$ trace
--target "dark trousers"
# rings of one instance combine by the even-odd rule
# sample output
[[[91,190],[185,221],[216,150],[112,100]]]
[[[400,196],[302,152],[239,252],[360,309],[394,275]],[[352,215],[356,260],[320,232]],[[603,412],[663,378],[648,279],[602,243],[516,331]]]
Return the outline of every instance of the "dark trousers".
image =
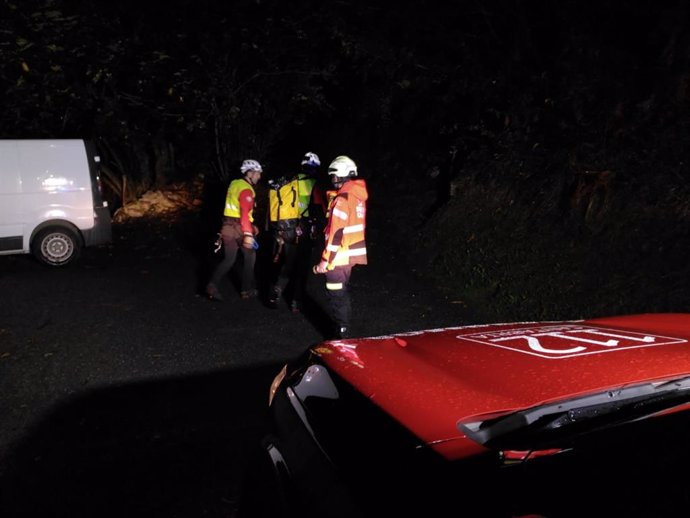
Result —
[[[312,265],[312,249],[313,241],[308,233],[301,226],[284,230],[272,229],[273,255],[271,282],[271,288],[279,288],[281,292],[285,292],[290,300],[298,302],[303,302],[306,284]]]
[[[299,240],[295,228],[282,230],[274,229],[271,230],[272,240],[272,269],[270,282],[272,288],[279,288],[282,292],[294,278],[298,247]]]
[[[338,328],[350,328],[350,323],[352,310],[350,294],[348,289],[352,268],[351,264],[343,266],[337,266],[332,270],[326,272],[326,290],[331,319]]]
[[[293,271],[294,287],[293,299],[299,302],[303,302],[308,277],[312,270],[313,264],[312,252],[314,247],[314,241],[309,235],[305,233],[301,237],[297,245],[295,262]]]
[[[228,274],[236,262],[239,250],[242,255],[243,263],[240,281],[240,290],[244,292],[252,290],[254,286],[254,271],[256,259],[256,252],[252,249],[247,249],[241,246],[243,235],[239,221],[233,219],[225,218],[222,226],[221,233],[223,238],[224,252],[224,257],[216,267],[209,282],[217,286],[219,282]]]

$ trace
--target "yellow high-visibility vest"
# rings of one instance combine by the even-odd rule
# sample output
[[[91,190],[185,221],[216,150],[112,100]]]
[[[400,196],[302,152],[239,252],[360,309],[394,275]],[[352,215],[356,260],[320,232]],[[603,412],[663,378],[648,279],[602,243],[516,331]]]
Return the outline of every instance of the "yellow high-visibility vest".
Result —
[[[252,196],[255,197],[255,192],[253,186],[243,178],[232,180],[227,191],[224,212],[224,216],[240,218],[240,207],[239,196],[241,192],[248,189],[251,190]],[[249,219],[252,223],[254,221],[253,214],[253,207],[249,214]]]

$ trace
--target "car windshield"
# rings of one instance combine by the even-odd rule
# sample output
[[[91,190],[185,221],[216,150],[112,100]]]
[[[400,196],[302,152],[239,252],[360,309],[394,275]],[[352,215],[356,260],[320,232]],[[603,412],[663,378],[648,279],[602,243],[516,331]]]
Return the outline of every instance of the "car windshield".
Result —
[[[690,375],[682,378],[625,387],[554,403],[537,406],[485,420],[476,420],[458,423],[458,428],[473,440],[489,448],[541,448],[575,436],[646,418],[656,414],[690,402]]]

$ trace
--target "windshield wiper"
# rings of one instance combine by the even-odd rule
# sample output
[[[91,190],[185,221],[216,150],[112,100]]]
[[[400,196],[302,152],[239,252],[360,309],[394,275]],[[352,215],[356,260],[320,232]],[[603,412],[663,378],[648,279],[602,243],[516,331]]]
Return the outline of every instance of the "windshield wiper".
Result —
[[[690,376],[669,381],[650,383],[622,388],[551,404],[542,405],[518,411],[492,419],[458,423],[459,430],[475,441],[489,448],[526,448],[542,447],[557,440],[645,418],[664,410],[690,402]]]

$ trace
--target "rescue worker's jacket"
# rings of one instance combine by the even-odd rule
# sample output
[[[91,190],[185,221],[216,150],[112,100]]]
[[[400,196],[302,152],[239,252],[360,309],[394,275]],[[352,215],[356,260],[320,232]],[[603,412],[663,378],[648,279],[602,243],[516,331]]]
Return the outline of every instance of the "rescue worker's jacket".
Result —
[[[252,200],[255,199],[255,191],[252,185],[244,178],[240,178],[232,181],[229,186],[226,195],[224,212],[224,216],[228,217],[241,219],[240,195],[243,191],[247,190],[251,191]],[[253,214],[253,208],[254,204],[252,202],[252,209],[249,211],[248,216],[249,223],[253,223],[254,219]],[[247,229],[243,226],[243,230],[247,232]]]
[[[252,197],[255,197],[255,191],[252,185],[243,178],[239,178],[232,181],[229,186],[227,191],[225,204],[224,215],[230,217],[240,217],[240,202],[239,197],[241,192],[245,190],[250,190],[252,194]],[[253,208],[249,214],[249,218],[253,223]]]
[[[298,195],[298,203],[299,217],[309,217],[309,208],[311,201],[311,197],[316,181],[316,179],[304,173],[299,173],[297,176],[297,181],[298,187],[297,191]]]
[[[329,204],[329,217],[327,226],[325,230],[326,240],[325,248],[321,258],[328,263],[328,269],[338,266],[360,264],[367,264],[367,258],[365,238],[366,216],[366,202],[369,197],[364,179],[352,179],[343,184]]]

